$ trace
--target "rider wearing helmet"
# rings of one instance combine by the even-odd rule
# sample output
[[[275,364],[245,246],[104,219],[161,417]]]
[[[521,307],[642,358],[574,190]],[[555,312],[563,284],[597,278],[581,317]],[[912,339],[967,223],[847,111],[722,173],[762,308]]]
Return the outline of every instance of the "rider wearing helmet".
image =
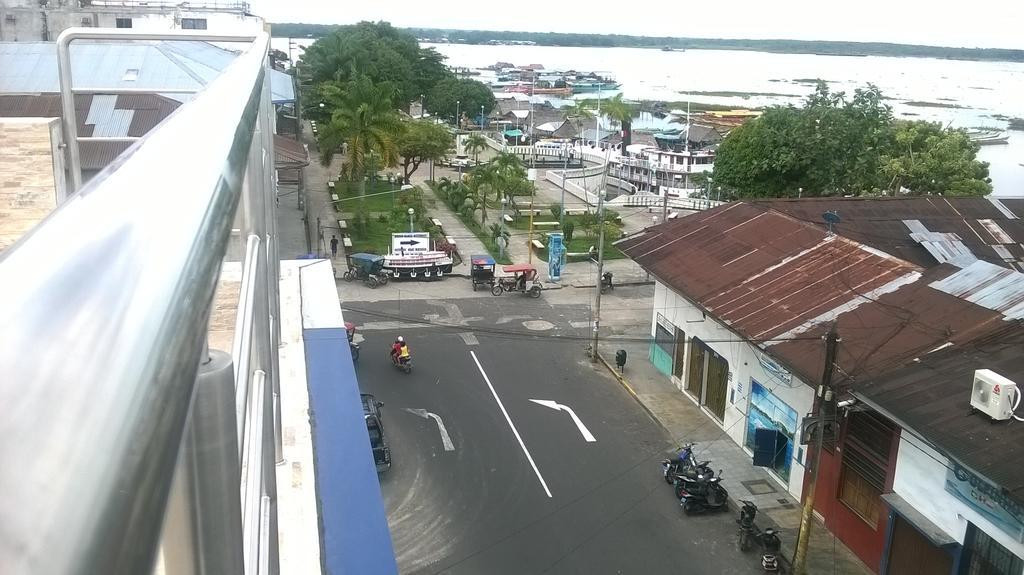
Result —
[[[392,359],[397,361],[398,357],[402,354],[402,349],[405,345],[404,339],[402,336],[398,336],[392,346],[391,353]]]

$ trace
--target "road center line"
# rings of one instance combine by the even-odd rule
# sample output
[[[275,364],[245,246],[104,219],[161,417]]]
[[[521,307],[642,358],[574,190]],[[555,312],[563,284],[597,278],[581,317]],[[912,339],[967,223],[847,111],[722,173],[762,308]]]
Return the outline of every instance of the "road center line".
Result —
[[[482,366],[474,352],[470,351],[472,357],[489,388],[512,431],[519,443],[528,461],[532,467],[548,497],[551,499],[552,495],[547,485],[519,433],[506,410]]]

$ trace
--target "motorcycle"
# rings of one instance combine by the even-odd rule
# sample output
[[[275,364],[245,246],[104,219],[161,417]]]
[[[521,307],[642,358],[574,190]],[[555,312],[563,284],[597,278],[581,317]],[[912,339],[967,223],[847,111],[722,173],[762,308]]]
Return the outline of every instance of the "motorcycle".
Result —
[[[726,506],[728,499],[728,492],[721,485],[721,470],[718,477],[709,477],[700,475],[689,486],[680,481],[677,485],[677,493],[681,493],[680,504],[685,514],[689,515],[722,509]]]
[[[667,484],[675,484],[681,476],[685,479],[695,479],[698,475],[702,475],[710,477],[714,476],[714,472],[708,467],[709,461],[700,462],[696,460],[693,454],[693,447],[697,444],[693,443],[689,443],[684,445],[683,449],[675,460],[667,459],[662,460],[663,475]]]
[[[356,328],[354,324],[350,322],[345,322],[347,337],[350,344],[350,350],[353,362],[357,361],[359,357],[360,345],[354,342],[354,339]]]
[[[412,367],[412,359],[411,355],[406,357],[402,357],[391,354],[389,354],[390,359],[395,367],[403,371],[407,374],[411,373]]]
[[[755,542],[759,543],[763,549],[761,565],[766,572],[778,572],[779,564],[778,556],[781,546],[781,542],[775,530],[767,527],[763,532],[759,533],[754,521],[757,511],[756,505],[750,501],[740,500],[743,505],[740,511],[740,516],[736,521],[740,525],[739,544],[741,551],[748,551]]]
[[[603,294],[614,289],[613,280],[613,276],[612,272],[604,272],[602,275],[600,291]]]

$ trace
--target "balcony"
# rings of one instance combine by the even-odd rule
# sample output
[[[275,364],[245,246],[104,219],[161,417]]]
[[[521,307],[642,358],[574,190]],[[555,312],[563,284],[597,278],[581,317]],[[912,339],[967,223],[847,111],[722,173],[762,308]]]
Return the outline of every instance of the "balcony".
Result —
[[[28,134],[24,141],[48,150],[52,135],[51,197],[60,204],[41,221],[25,225],[17,241],[0,251],[0,371],[0,402],[9,407],[0,423],[4,466],[0,471],[0,564],[5,574],[52,573],[242,573],[397,572],[329,261],[280,262],[277,251],[277,183],[274,170],[274,119],[268,61],[269,36],[233,37],[188,33],[156,34],[71,29],[58,40],[64,108],[63,123],[40,120],[45,136]],[[83,39],[194,40],[244,43],[247,48],[216,79],[89,181],[82,183],[68,46]],[[15,195],[38,197],[40,186],[27,176],[16,181]],[[114,88],[105,93],[138,93]]]

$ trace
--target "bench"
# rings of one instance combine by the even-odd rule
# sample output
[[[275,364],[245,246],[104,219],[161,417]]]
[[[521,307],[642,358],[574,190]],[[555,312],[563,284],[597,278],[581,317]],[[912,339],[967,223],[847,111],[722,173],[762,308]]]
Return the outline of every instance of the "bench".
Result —
[[[330,191],[335,189],[335,182],[333,181],[328,181],[327,185]]]
[[[565,215],[583,215],[589,212],[584,208],[573,208],[571,209],[566,209],[564,212]]]
[[[332,201],[335,202],[339,202],[339,196],[336,194],[332,193],[331,196]]]
[[[546,248],[545,247],[543,243],[539,240],[532,240],[531,243],[534,248],[538,250],[542,250]]]
[[[453,237],[449,236],[445,236],[446,242],[452,246],[456,246],[458,244],[457,243]]]
[[[536,215],[540,215],[546,212],[548,210],[538,209],[518,209],[519,213],[522,215],[530,215],[531,213],[536,216]]]
[[[592,255],[591,252],[569,252],[564,255],[569,258],[576,258],[589,257]]]
[[[532,223],[534,227],[551,227],[556,228],[560,226],[560,223],[556,221],[536,221]]]
[[[347,228],[347,222],[344,220],[338,220],[338,224],[340,229],[342,230],[346,230]]]
[[[439,220],[435,218],[431,218],[431,223],[432,221],[433,225],[439,228],[443,228],[442,222]]]
[[[342,238],[344,247],[349,248],[353,247],[352,242],[350,238],[346,236]]]
[[[513,223],[514,219],[511,215],[508,214],[504,214],[503,218],[506,223]]]

